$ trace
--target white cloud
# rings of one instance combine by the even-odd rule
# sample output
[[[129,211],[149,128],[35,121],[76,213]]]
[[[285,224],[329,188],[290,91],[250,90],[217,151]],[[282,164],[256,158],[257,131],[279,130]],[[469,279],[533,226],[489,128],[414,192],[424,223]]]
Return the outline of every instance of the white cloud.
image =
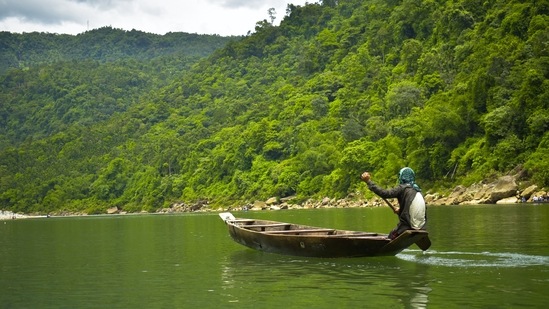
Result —
[[[132,29],[161,34],[168,32],[184,32],[204,34],[235,35],[244,35],[249,31],[253,31],[257,22],[268,18],[268,8],[275,8],[277,13],[275,22],[279,22],[284,16],[287,4],[304,5],[306,0],[148,0],[6,0],[2,0],[0,4],[0,31],[19,32],[43,32],[76,34],[89,30],[106,26],[128,30]]]
[[[263,7],[267,1],[272,6],[270,7],[279,6],[287,1],[281,0],[268,1],[260,0],[210,0],[209,2],[220,5],[227,8],[250,8],[254,9]]]

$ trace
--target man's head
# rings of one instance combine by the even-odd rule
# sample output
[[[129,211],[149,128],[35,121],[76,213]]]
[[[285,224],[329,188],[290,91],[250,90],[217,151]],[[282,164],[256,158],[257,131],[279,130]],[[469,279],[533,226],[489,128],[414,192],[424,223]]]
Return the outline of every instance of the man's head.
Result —
[[[414,171],[410,168],[409,167],[405,167],[401,169],[399,173],[399,182],[400,184],[404,184],[408,183],[413,184],[415,183],[415,175]]]

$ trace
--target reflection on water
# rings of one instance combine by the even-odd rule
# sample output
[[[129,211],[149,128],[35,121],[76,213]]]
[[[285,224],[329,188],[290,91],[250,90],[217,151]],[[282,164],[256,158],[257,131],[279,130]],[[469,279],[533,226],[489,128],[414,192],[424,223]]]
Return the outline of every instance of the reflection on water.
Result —
[[[230,303],[238,303],[242,305],[253,297],[255,305],[268,305],[268,301],[261,296],[268,292],[271,296],[267,299],[277,298],[282,300],[281,306],[296,308],[312,305],[316,308],[351,307],[385,307],[426,308],[429,300],[428,296],[432,290],[426,275],[428,267],[406,262],[393,257],[348,259],[330,259],[291,257],[243,249],[227,256],[221,266],[222,281],[224,293],[223,297]]]
[[[549,256],[541,256],[512,253],[499,253],[483,252],[479,253],[469,252],[448,252],[428,251],[423,253],[418,250],[406,250],[396,256],[403,260],[429,265],[456,267],[511,267],[515,268],[519,267],[540,266],[549,266]]]

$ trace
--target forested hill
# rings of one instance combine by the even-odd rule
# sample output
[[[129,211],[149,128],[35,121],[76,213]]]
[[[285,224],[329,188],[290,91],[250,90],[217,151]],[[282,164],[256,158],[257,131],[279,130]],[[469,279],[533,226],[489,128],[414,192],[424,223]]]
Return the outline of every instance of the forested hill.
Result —
[[[169,56],[149,61],[125,60],[114,68],[91,59],[9,71],[2,77],[0,99],[0,208],[28,212],[74,211],[101,212],[114,205],[127,211],[150,211],[176,203],[208,200],[212,206],[294,195],[305,198],[361,196],[368,193],[357,177],[364,170],[372,171],[375,181],[383,185],[394,185],[399,168],[408,165],[416,170],[418,180],[427,192],[479,181],[521,169],[523,177],[521,185],[532,183],[549,186],[549,47],[549,5],[542,1],[469,0],[435,1],[405,0],[325,0],[319,3],[288,7],[287,15],[276,28],[265,20],[258,22],[254,34],[232,42],[188,68]]]
[[[127,31],[110,27],[97,28],[78,35],[55,34],[49,33],[26,33],[22,34],[6,32],[0,32],[0,74],[4,74],[9,68],[16,68],[23,69],[41,64],[77,60],[94,60],[102,62],[110,62],[123,59],[148,60],[164,56],[183,55],[187,57],[202,57],[210,55],[213,51],[224,46],[228,41],[237,39],[239,37],[223,37],[216,35],[204,35],[175,32],[159,35],[135,30]]]
[[[43,33],[14,34],[7,32],[0,32],[0,67],[7,68],[6,76],[2,85],[3,103],[0,109],[7,126],[0,126],[0,148],[6,144],[16,145],[26,139],[38,139],[64,131],[74,123],[88,127],[110,118],[113,114],[123,112],[136,105],[144,94],[167,85],[201,59],[211,54],[231,41],[238,40],[242,37],[222,37],[214,35],[203,35],[183,33],[170,33],[163,35],[152,34],[134,30],[127,31],[105,27],[74,36]]]

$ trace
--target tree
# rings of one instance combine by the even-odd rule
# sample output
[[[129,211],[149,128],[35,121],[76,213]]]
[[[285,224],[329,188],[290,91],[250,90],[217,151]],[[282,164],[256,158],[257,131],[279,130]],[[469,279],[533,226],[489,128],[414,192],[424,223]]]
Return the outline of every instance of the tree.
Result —
[[[386,97],[387,103],[387,110],[391,117],[402,117],[407,115],[411,112],[413,107],[421,107],[423,104],[423,100],[420,88],[418,86],[415,82],[404,81],[399,83],[391,85]]]
[[[272,25],[274,25],[274,22],[276,18],[276,12],[275,8],[269,8],[268,11],[269,18],[271,26]]]

